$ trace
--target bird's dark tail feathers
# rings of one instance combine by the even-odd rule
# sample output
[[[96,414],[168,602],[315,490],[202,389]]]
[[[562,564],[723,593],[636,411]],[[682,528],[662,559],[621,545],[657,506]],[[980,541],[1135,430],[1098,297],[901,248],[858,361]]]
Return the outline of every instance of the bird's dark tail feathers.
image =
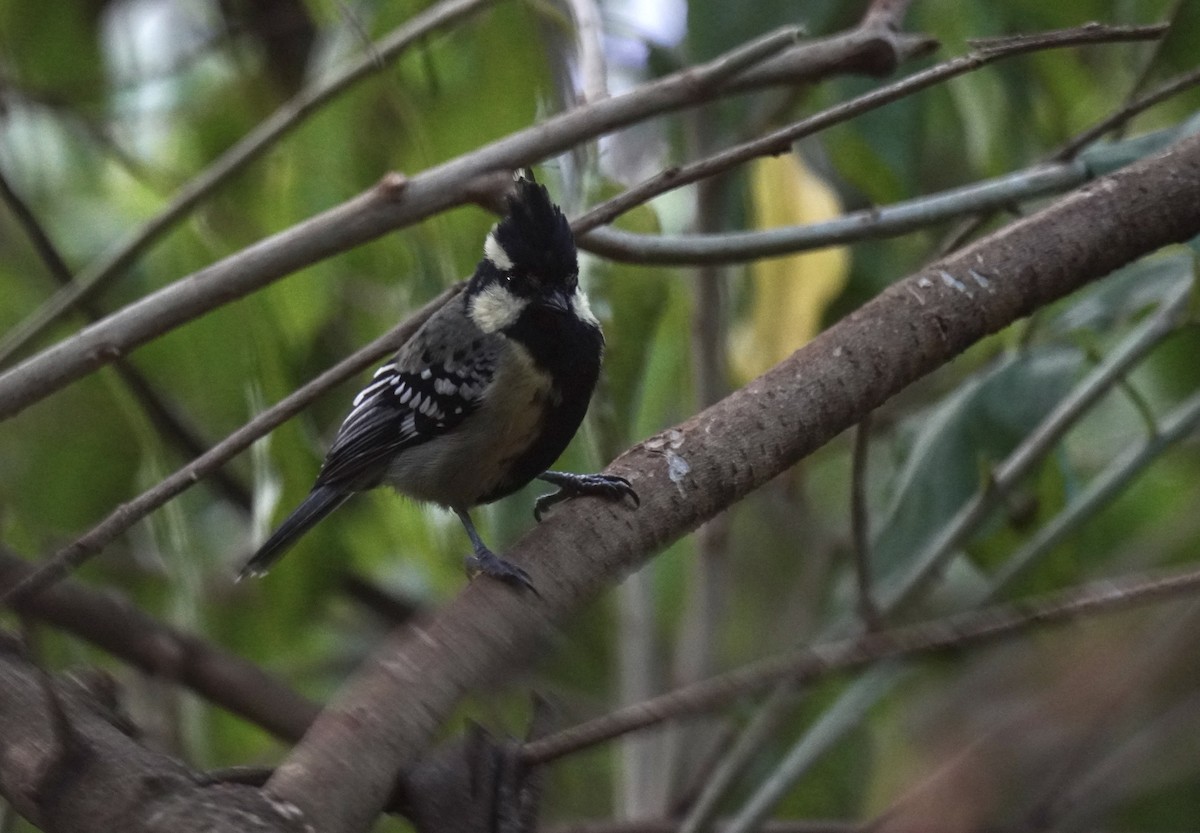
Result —
[[[316,486],[305,499],[284,521],[240,570],[237,578],[238,582],[248,576],[262,576],[268,571],[272,564],[285,554],[303,534],[345,501],[351,493],[325,486]]]

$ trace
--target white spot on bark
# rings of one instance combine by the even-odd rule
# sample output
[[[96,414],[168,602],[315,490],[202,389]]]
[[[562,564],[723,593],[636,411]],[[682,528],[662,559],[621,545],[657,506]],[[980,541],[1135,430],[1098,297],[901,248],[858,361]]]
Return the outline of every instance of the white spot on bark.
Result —
[[[668,470],[668,476],[671,481],[674,482],[682,495],[683,489],[682,483],[684,479],[690,472],[690,464],[681,456],[672,450],[668,450],[665,455],[667,460]]]
[[[973,297],[972,293],[965,284],[960,281],[948,272],[944,270],[940,270],[939,274],[944,284],[948,287],[967,295],[969,297]]]
[[[969,269],[968,273],[977,285],[990,293],[988,294],[994,294],[994,290],[992,289],[990,280],[985,276],[974,269]]]

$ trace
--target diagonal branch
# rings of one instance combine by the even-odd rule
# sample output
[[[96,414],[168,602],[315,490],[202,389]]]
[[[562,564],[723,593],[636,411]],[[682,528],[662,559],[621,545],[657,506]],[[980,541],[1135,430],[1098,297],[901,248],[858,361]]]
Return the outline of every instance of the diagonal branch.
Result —
[[[119,506],[96,526],[48,559],[36,570],[0,594],[0,607],[13,606],[51,586],[89,558],[98,553],[113,540],[152,511],[184,491],[204,476],[215,470],[273,428],[285,421],[326,391],[404,343],[429,316],[461,289],[460,283],[440,294],[392,330],[359,350],[257,416],[209,450],[133,500]]]
[[[140,407],[168,445],[173,446],[189,459],[202,453],[207,446],[200,433],[165,394],[161,393],[145,375],[127,358],[118,358],[113,366]],[[0,198],[14,213],[46,268],[60,285],[70,286],[73,278],[70,268],[31,209],[12,188],[0,170]],[[249,489],[233,475],[224,471],[216,471],[213,478],[212,485],[234,505],[248,511],[252,500]],[[103,317],[99,307],[91,300],[81,299],[78,307],[92,322]]]
[[[318,712],[319,707],[255,665],[216,646],[159,622],[130,604],[117,598],[66,581],[16,607],[17,612],[35,617],[78,636],[146,672],[184,685],[217,705],[260,726],[280,738],[290,740],[300,737]],[[13,587],[33,572],[32,566],[0,547],[0,586]]]
[[[741,499],[850,426],[895,393],[946,362],[984,336],[1161,246],[1200,234],[1200,137],[1189,137],[1159,155],[1104,178],[893,286],[761,377],[695,417],[632,448],[609,468],[633,481],[643,501],[639,510],[582,500],[556,510],[559,515],[527,535],[509,556],[532,572],[541,596],[529,599],[497,586],[476,582],[435,615],[395,632],[327,707],[268,784],[274,794],[298,804],[318,829],[357,831],[369,828],[398,774],[410,767],[466,692],[483,686],[529,653],[549,629],[587,599],[708,518]]]
[[[1156,38],[1161,34],[1163,27],[1138,27],[1131,33],[1128,27],[1098,27],[1094,24],[1078,28],[1023,35],[1003,44],[973,51],[831,107],[760,137],[737,145],[687,165],[668,169],[593,208],[573,223],[575,234],[583,234],[608,223],[632,208],[668,191],[718,174],[758,157],[784,153],[799,139],[959,75],[974,71],[994,61],[1034,51],[1105,42],[1104,35],[1109,34],[1112,40]]]
[[[69,310],[100,291],[118,277],[152,245],[185,218],[208,196],[268,150],[281,138],[296,128],[309,116],[359,81],[383,70],[394,59],[427,35],[491,4],[497,0],[444,0],[412,18],[366,50],[364,56],[327,81],[301,91],[180,188],[171,202],[152,219],[120,241],[19,326],[0,339],[0,365],[5,362]]]
[[[527,165],[633,123],[725,95],[731,78],[745,78],[747,66],[795,42],[796,29],[784,29],[757,39],[711,61],[650,82],[634,90],[565,112],[410,178],[394,173],[362,194],[169,285],[0,374],[0,419],[8,418],[51,393],[150,340],[220,306],[247,295],[292,272],[472,199],[481,176]],[[792,46],[786,54],[808,56],[803,75],[789,83],[878,68],[874,58],[880,44],[892,42],[876,28],[861,28]]]
[[[1142,576],[1073,588],[1033,601],[980,609],[931,621],[880,631],[875,631],[765,659],[633,705],[525,745],[523,755],[529,764],[542,764],[597,743],[668,720],[680,719],[720,708],[785,680],[795,687],[825,676],[857,669],[887,660],[931,655],[956,650],[1018,635],[1036,627],[1067,624],[1086,616],[1117,612],[1137,606],[1196,594],[1200,587],[1200,570],[1188,570],[1147,578]]]
[[[142,747],[109,719],[103,705],[81,686],[59,681],[47,681],[43,672],[27,663],[19,654],[0,643],[0,781],[0,792],[18,812],[45,830],[61,833],[89,833],[96,830],[121,830],[130,833],[233,833],[250,829],[267,833],[301,833],[306,829],[298,813],[256,789],[243,786],[207,783],[176,760]],[[56,722],[67,722],[80,747],[73,753],[55,742]]]

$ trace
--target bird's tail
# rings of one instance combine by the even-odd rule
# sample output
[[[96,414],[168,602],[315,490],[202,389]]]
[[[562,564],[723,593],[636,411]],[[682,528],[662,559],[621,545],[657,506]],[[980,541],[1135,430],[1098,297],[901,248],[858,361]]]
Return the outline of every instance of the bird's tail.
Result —
[[[272,564],[286,553],[300,537],[347,499],[351,493],[326,486],[317,486],[310,493],[246,563],[239,572],[237,580],[241,580],[249,576],[262,576],[268,571]]]

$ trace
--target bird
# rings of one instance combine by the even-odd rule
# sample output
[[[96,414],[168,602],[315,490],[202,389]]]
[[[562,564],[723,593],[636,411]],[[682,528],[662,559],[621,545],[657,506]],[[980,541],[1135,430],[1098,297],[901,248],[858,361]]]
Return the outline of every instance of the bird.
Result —
[[[360,391],[331,443],[312,490],[243,566],[237,579],[263,575],[305,533],[356,493],[388,485],[401,495],[451,509],[462,523],[473,549],[464,564],[472,577],[482,574],[513,586],[537,592],[527,571],[490,551],[477,532],[468,510],[501,499],[538,478],[558,488],[534,501],[534,517],[540,522],[545,511],[563,500],[589,495],[641,504],[628,479],[607,474],[578,474],[549,470],[580,427],[599,377],[605,343],[601,328],[579,283],[577,251],[569,222],[530,169],[520,169],[506,198],[504,214],[486,236],[482,256],[464,290],[433,314]]]

